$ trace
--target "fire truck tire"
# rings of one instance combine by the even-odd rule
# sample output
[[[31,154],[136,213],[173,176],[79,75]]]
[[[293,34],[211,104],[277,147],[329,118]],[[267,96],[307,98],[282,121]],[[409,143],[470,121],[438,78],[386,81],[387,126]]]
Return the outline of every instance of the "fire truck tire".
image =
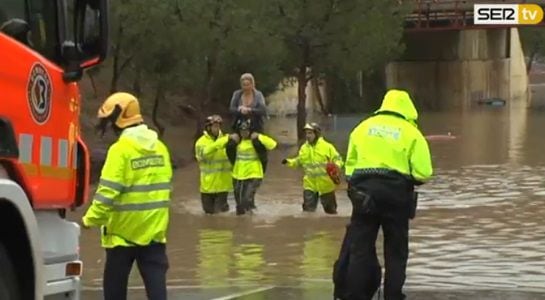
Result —
[[[20,294],[17,283],[16,274],[12,263],[10,260],[8,253],[6,249],[2,243],[0,243],[0,271],[0,290],[0,299],[13,300],[21,300]]]

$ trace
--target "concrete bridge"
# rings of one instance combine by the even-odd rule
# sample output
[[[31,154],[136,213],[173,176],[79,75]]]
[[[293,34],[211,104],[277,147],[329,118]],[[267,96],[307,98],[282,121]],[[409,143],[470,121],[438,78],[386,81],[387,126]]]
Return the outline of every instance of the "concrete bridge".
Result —
[[[405,88],[411,92],[419,106],[435,109],[454,108],[466,108],[488,99],[498,98],[506,100],[508,104],[529,105],[528,78],[526,73],[525,60],[518,33],[517,25],[476,25],[473,21],[473,4],[537,4],[544,8],[545,1],[505,1],[500,0],[488,1],[440,0],[415,0],[413,13],[408,16],[403,41],[406,47],[404,55],[396,61],[389,64],[386,69],[386,85],[390,87]],[[544,26],[543,22],[534,26]]]
[[[521,45],[517,25],[476,25],[473,21],[473,4],[537,4],[545,8],[545,0],[523,1],[489,0],[399,0],[400,4],[412,5],[412,13],[407,16],[403,41],[405,45],[405,53],[397,60],[386,65],[386,86],[390,88],[405,88],[412,94],[419,107],[431,109],[464,109],[494,98],[505,100],[509,105],[529,105],[531,101],[528,89],[528,79],[524,54]],[[271,115],[295,114],[297,103],[297,88],[295,86],[269,96]],[[311,84],[307,85],[307,112],[320,112],[317,97],[318,89]],[[321,97],[326,101],[324,87],[320,85]],[[545,26],[543,20],[538,26]]]

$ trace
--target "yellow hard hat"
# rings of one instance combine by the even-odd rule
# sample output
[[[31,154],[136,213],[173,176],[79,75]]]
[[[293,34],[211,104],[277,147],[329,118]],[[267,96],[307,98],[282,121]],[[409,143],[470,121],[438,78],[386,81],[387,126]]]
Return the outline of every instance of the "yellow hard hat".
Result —
[[[144,122],[140,111],[139,103],[137,98],[131,94],[123,92],[118,92],[109,96],[104,102],[100,108],[98,112],[98,118],[107,118],[111,116],[117,105],[121,110],[119,115],[115,121],[115,125],[121,128],[125,128],[132,125],[138,124]]]

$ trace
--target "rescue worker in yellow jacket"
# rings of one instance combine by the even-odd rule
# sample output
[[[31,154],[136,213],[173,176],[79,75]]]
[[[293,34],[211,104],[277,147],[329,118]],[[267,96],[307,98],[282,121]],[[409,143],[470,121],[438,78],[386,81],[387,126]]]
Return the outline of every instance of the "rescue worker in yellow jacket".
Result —
[[[277,142],[269,136],[256,132],[252,132],[250,120],[245,120],[237,124],[238,133],[231,134],[226,144],[226,149],[229,159],[233,165],[233,173],[232,173],[237,216],[255,209],[255,195],[263,179],[266,162],[263,158],[266,157],[266,151],[272,150],[277,147]]]
[[[305,125],[304,129],[306,136],[306,141],[301,147],[296,158],[283,159],[281,163],[293,168],[302,167],[304,171],[303,184],[304,191],[303,194],[303,211],[314,212],[317,207],[319,198],[324,210],[328,214],[337,214],[337,205],[335,193],[336,188],[336,184],[332,179],[327,172],[327,167],[328,163],[333,163],[338,168],[342,168],[343,162],[341,157],[335,147],[322,137],[320,126],[316,123],[310,123]]]
[[[137,98],[128,93],[115,93],[106,99],[98,111],[99,123],[97,127],[104,132],[110,123],[119,139],[109,148],[97,189],[92,202],[82,221],[84,228],[100,226],[102,246],[106,249],[106,258],[103,282],[104,300],[127,300],[127,286],[129,274],[135,260],[145,285],[148,299],[159,300],[167,300],[166,287],[166,274],[168,267],[168,261],[166,253],[167,232],[169,221],[169,210],[171,195],[172,168],[168,149],[158,138],[157,133],[146,126],[141,115]]]
[[[228,193],[233,190],[233,184],[231,172],[232,166],[226,154],[225,148],[218,148],[214,147],[214,142],[226,135],[221,131],[222,119],[220,115],[210,115],[205,122],[205,129],[203,134],[197,141],[195,145],[195,153],[200,169],[200,189],[202,206],[205,213],[212,214],[229,211],[229,206],[227,202]]]
[[[381,269],[376,252],[375,245],[379,228],[382,227],[384,239],[385,272],[384,295],[385,300],[396,300],[405,299],[402,289],[406,278],[406,268],[408,259],[409,227],[409,220],[413,218],[416,210],[416,200],[415,185],[419,185],[429,180],[433,172],[429,148],[426,140],[417,127],[418,113],[408,93],[402,90],[389,90],[385,95],[381,107],[370,117],[359,124],[350,134],[345,169],[349,185],[348,194],[353,206],[351,222],[347,230],[340,255],[334,267],[335,299],[372,299],[381,282]]]

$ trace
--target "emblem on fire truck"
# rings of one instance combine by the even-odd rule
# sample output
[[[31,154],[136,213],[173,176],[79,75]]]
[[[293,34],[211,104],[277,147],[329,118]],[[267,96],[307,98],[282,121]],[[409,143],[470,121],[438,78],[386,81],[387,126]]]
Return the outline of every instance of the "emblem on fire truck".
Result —
[[[27,98],[31,114],[36,123],[43,124],[48,120],[51,113],[51,97],[52,93],[51,84],[51,80],[47,71],[43,65],[39,63],[35,63],[32,67],[30,74],[29,81],[27,85]]]

